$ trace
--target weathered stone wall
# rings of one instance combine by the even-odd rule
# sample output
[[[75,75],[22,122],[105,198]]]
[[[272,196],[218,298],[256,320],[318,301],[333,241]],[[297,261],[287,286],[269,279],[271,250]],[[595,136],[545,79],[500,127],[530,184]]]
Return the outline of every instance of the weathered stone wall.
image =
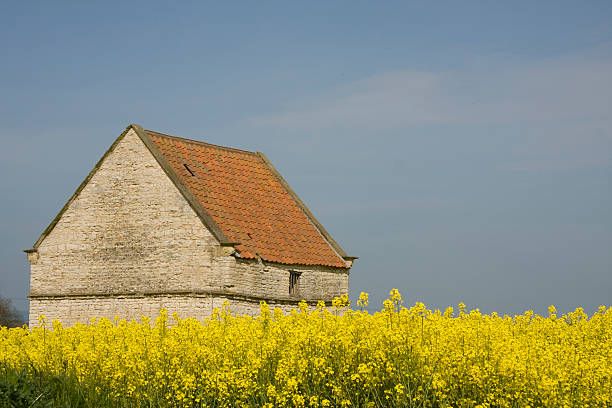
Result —
[[[86,322],[96,316],[135,318],[157,315],[162,305],[184,317],[207,316],[216,304],[220,305],[226,295],[231,297],[232,309],[239,313],[259,313],[259,299],[286,304],[300,299],[327,300],[348,292],[348,270],[338,268],[279,265],[239,259],[231,255],[232,248],[223,248],[206,228],[133,130],[130,130],[105,159],[89,182],[72,202],[55,226],[38,247],[37,252],[28,255],[31,265],[31,290],[30,322],[34,324],[41,313],[69,324],[79,321]],[[289,270],[301,271],[297,295],[289,296]],[[247,296],[250,301],[236,300]]]
[[[213,269],[226,271],[222,274],[227,283],[225,288],[229,293],[244,294],[265,298],[285,299],[330,300],[343,294],[348,294],[349,286],[349,275],[347,269],[318,266],[288,265],[237,259],[233,257],[218,257],[213,259]],[[289,279],[290,271],[295,271],[301,273],[298,283],[297,294],[290,296],[289,291]]]
[[[38,247],[38,260],[31,265],[30,295],[69,295],[155,292],[160,290],[171,291],[190,291],[196,288],[215,286],[214,275],[210,273],[212,248],[217,242],[166,175],[134,131],[130,130],[103,163],[87,185],[64,213],[53,229]]]
[[[258,315],[260,311],[260,302],[253,300],[240,300],[219,296],[194,295],[184,296],[136,296],[115,298],[111,297],[98,298],[88,297],[62,298],[38,298],[30,301],[30,327],[38,325],[38,317],[44,315],[48,325],[55,319],[61,320],[64,326],[70,326],[78,322],[89,323],[93,317],[99,318],[103,317],[112,320],[118,315],[121,319],[140,321],[144,315],[153,321],[159,316],[161,308],[167,309],[172,324],[172,317],[175,312],[182,318],[192,317],[202,321],[211,315],[215,308],[221,309],[224,301],[229,301],[229,311],[235,315]],[[286,312],[298,307],[294,304],[268,302],[271,309],[278,307]]]

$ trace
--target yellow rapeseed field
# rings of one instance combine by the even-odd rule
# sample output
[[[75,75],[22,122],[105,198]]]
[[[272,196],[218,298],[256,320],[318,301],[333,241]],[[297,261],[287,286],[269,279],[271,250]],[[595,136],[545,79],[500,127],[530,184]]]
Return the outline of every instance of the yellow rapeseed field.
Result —
[[[602,307],[589,318],[581,309],[559,317],[552,306],[548,318],[530,312],[514,317],[481,314],[478,310],[467,311],[461,303],[457,310],[431,311],[419,303],[410,308],[403,307],[400,293],[393,290],[382,311],[372,314],[362,310],[367,304],[367,294],[362,294],[356,310],[352,310],[346,297],[335,300],[331,309],[322,304],[315,310],[309,310],[305,303],[287,316],[262,304],[260,317],[233,316],[226,306],[204,322],[174,317],[172,326],[165,310],[155,322],[145,321],[141,323],[102,319],[64,329],[59,322],[30,329],[0,329],[0,363],[12,368],[33,370],[53,375],[73,372],[84,387],[112,390],[113,398],[126,404],[157,400],[155,406],[170,406],[363,407],[386,406],[443,407],[612,407],[612,308]]]

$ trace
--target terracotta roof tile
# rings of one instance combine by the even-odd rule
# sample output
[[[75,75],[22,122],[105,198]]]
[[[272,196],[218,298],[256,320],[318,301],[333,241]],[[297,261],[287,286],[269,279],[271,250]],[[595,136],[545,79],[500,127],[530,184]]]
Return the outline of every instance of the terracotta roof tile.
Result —
[[[320,265],[347,268],[347,265],[322,234],[300,205],[261,156],[253,152],[218,146],[162,134],[146,129],[147,134],[174,170],[227,237],[234,242],[240,243],[235,246],[241,257],[248,258],[260,257],[265,261],[289,264]]]

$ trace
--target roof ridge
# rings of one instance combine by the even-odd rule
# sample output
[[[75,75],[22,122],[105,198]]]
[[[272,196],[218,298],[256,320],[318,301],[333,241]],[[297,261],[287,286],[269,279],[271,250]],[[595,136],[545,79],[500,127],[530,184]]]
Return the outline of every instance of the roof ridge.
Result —
[[[187,142],[205,146],[207,147],[243,153],[247,153],[253,155],[257,155],[257,153],[255,152],[224,146],[209,143],[191,139],[170,135],[151,130],[147,129],[144,129],[145,132],[153,134],[156,136],[164,137],[168,138],[181,140]]]

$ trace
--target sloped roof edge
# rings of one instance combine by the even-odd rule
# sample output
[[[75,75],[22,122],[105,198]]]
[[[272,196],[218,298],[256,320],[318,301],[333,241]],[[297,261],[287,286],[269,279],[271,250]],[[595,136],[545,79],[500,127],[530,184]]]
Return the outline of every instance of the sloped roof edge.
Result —
[[[154,143],[141,126],[134,124],[129,125],[137,134],[171,180],[191,206],[203,223],[223,246],[232,246],[238,244],[238,242],[234,242],[228,238],[188,187],[184,183]]]
[[[83,181],[61,209],[52,221],[42,233],[36,241],[31,249],[24,250],[24,252],[34,252],[53,229],[59,220],[74,200],[88,183],[99,168],[105,159],[115,148],[118,144],[128,132],[132,126],[130,125],[122,132],[99,160]]]
[[[347,255],[337,242],[336,242],[299,197],[273,165],[263,152],[257,152],[257,154],[263,161],[277,179],[289,194],[295,201],[298,206],[304,213],[319,232],[332,248],[337,252],[339,256],[345,260],[350,260],[359,259],[356,257]]]
[[[184,184],[140,125],[134,124],[130,124],[126,128],[113,143],[96,164],[66,203],[36,241],[31,249],[23,250],[27,253],[36,251],[39,246],[54,228],[70,205],[80,193],[98,170],[108,155],[113,152],[116,147],[123,138],[130,130],[134,130],[139,137],[173,183],[188,202],[203,223],[223,246],[231,246],[238,243],[233,242],[226,236],[189,189]]]

